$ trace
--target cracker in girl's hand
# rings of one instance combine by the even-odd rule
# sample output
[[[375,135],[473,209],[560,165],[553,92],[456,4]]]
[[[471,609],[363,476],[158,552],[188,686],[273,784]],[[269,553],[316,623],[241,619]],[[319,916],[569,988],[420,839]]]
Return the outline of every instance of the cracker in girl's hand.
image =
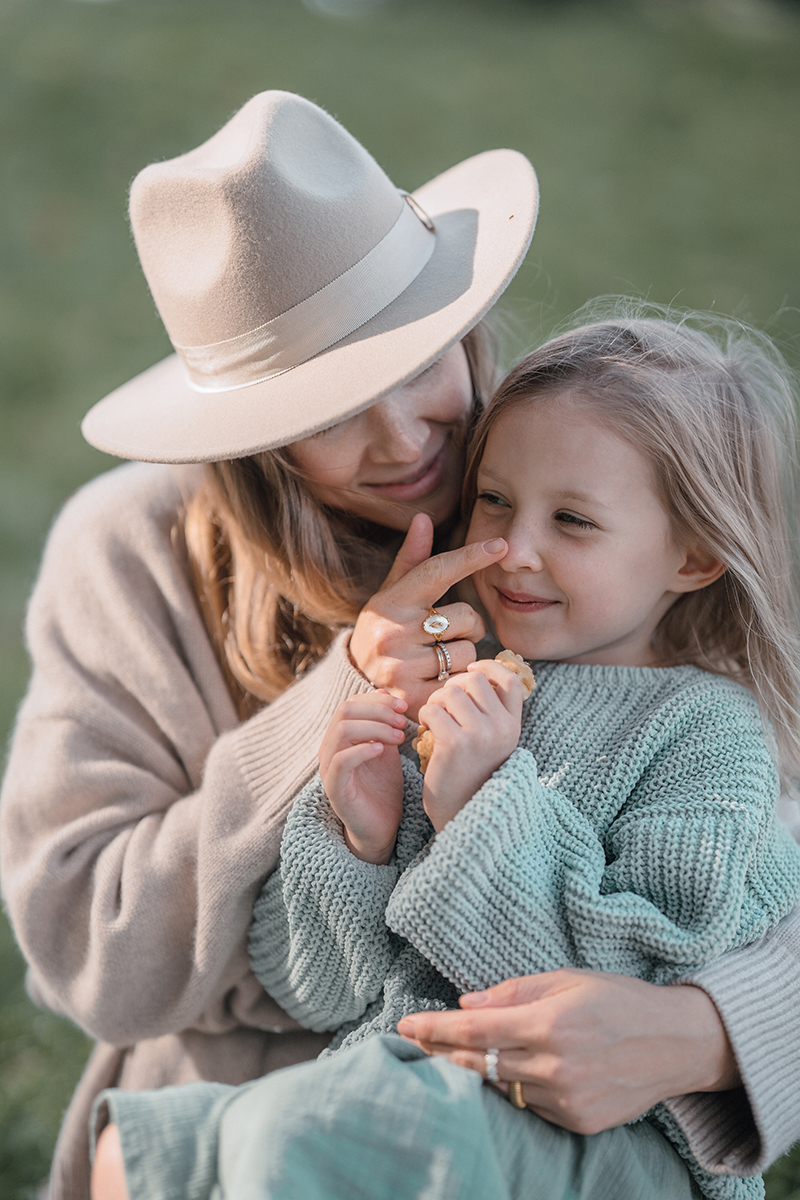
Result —
[[[495,661],[499,662],[519,676],[523,690],[523,699],[527,700],[536,686],[535,678],[532,669],[521,656],[510,650],[504,649],[495,657]],[[433,751],[434,745],[433,733],[425,725],[420,725],[418,729],[418,736],[412,741],[412,746],[419,756],[421,772],[424,774]]]

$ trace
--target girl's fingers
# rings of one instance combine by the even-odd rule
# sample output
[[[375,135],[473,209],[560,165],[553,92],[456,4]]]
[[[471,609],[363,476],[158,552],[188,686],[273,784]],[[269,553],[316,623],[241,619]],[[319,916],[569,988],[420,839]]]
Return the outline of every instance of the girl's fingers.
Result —
[[[459,728],[468,732],[485,716],[477,707],[472,697],[466,693],[463,689],[446,687],[441,689],[431,697],[430,703],[424,707],[427,715],[444,711]],[[432,731],[436,734],[436,728],[431,724]],[[427,716],[422,719],[430,725]]]
[[[338,723],[336,740],[338,748],[342,748],[367,742],[376,741],[397,745],[405,739],[405,729],[386,722],[365,720],[345,721]]]
[[[481,675],[468,670],[464,674],[451,677],[431,698],[429,702],[440,706],[459,719],[463,716],[466,720],[475,715],[490,716],[502,714],[503,707],[490,683]]]
[[[485,679],[495,697],[509,713],[518,714],[522,703],[523,693],[521,680],[516,673],[495,660],[483,660],[467,665],[468,678]],[[485,695],[483,688],[479,694]]]
[[[384,744],[380,742],[364,742],[339,751],[332,757],[328,773],[335,780],[340,779],[349,775],[364,763],[380,756],[384,751]]]

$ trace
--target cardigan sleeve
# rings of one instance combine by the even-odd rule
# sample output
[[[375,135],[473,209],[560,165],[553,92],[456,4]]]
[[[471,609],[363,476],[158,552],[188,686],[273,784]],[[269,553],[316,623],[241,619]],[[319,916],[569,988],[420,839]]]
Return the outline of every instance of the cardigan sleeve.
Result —
[[[743,1081],[743,1088],[717,1093],[698,1093],[678,1097],[666,1102],[700,1164],[710,1170],[745,1174],[762,1172],[800,1139],[800,1039],[793,1034],[800,1020],[800,907],[795,907],[789,915],[756,942],[726,955],[679,981],[701,987],[713,1000],[725,1025]]]
[[[411,763],[402,759],[406,784],[403,815],[392,860],[383,866],[356,859],[344,841],[341,823],[334,813],[318,776],[307,785],[291,809],[283,835],[280,866],[266,883],[256,903],[248,940],[252,969],[270,995],[303,1026],[322,1033],[359,1018],[382,991],[390,966],[402,949],[402,941],[387,928],[384,917],[387,901],[402,870],[427,842],[433,830],[421,804],[421,775]]]
[[[446,976],[463,989],[486,988],[506,978],[570,965],[629,974],[658,983],[669,982],[762,935],[792,908],[800,893],[800,853],[771,815],[776,779],[766,744],[746,714],[740,715],[734,703],[725,729],[739,719],[737,746],[741,757],[719,755],[719,725],[696,712],[690,735],[667,744],[655,755],[603,837],[560,789],[538,781],[534,756],[519,748],[434,840],[430,854],[399,882],[387,908],[387,924],[410,941]]]
[[[29,967],[29,987],[37,1002],[66,1014],[103,1042],[127,1044],[194,1026],[212,1033],[243,1024],[274,1030],[297,1027],[266,995],[249,970],[245,938],[257,892],[277,861],[283,822],[294,795],[316,771],[318,745],[338,702],[369,685],[350,665],[342,635],[319,667],[252,718],[240,725],[197,607],[177,529],[182,490],[171,468],[136,465],[119,468],[82,489],[66,506],[51,533],[29,610],[26,634],[34,672],[17,719],[0,805],[3,897]]]

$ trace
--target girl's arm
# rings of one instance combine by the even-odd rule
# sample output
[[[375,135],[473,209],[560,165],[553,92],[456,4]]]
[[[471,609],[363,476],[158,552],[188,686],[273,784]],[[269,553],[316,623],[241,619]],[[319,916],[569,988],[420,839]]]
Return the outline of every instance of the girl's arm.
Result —
[[[673,981],[717,959],[725,951],[757,939],[791,909],[800,894],[800,853],[772,816],[777,781],[755,704],[741,688],[703,690],[670,709],[668,721],[658,711],[650,718],[651,733],[637,733],[635,749],[625,743],[614,752],[620,763],[585,801],[592,820],[551,777],[540,782],[533,754],[519,747],[438,835],[427,858],[400,880],[387,909],[387,921],[464,992],[495,985],[507,977],[571,966],[616,972],[659,983]],[[595,766],[596,742],[570,748],[569,772],[578,788]],[[626,754],[643,754],[637,778],[616,795]],[[460,880],[457,890],[447,886],[453,877]]]
[[[319,777],[306,786],[289,814],[282,841],[280,867],[266,883],[257,901],[249,937],[250,957],[254,972],[271,996],[304,1026],[318,1032],[333,1030],[362,1016],[369,1004],[379,996],[391,965],[403,944],[385,925],[386,904],[401,872],[428,841],[432,830],[422,808],[420,773],[406,760],[401,765],[406,784],[405,808],[390,863],[376,863],[357,858],[346,845],[342,823],[334,811]]]
[[[3,895],[21,947],[31,966],[30,984],[37,1001],[66,1014],[104,1041],[126,1044],[197,1024],[220,1031],[244,1022],[263,1028],[296,1027],[266,995],[249,970],[245,934],[258,890],[277,862],[284,817],[296,793],[315,772],[317,748],[337,705],[348,695],[370,687],[349,662],[342,637],[319,667],[253,718],[240,725],[200,616],[183,550],[174,535],[182,495],[172,469],[139,465],[120,468],[88,485],[67,504],[51,534],[29,611],[27,632],[34,673],[16,725],[0,806]]]
[[[457,1062],[483,1071],[482,1055],[490,1045],[513,1049],[515,1072],[526,1082],[525,1099],[539,1113],[554,1122],[582,1132],[592,1132],[636,1118],[658,1101],[680,1096],[670,1104],[701,1164],[712,1170],[759,1171],[799,1136],[800,1106],[796,1102],[800,1052],[793,1054],[794,1040],[785,1037],[797,1018],[797,983],[800,980],[800,912],[796,911],[756,941],[689,975],[700,986],[659,987],[629,977],[575,970],[554,970],[525,979],[512,979],[478,997],[462,999],[463,1013],[417,1014],[402,1023],[399,1030]],[[744,843],[752,848],[751,893],[739,907],[740,931],[757,927],[753,890],[766,904],[768,924],[780,912],[782,886],[769,876],[784,852],[769,843],[774,830],[759,800],[750,815],[740,795],[726,805],[725,788],[712,788],[712,825],[727,809],[744,821]],[[660,852],[654,826],[637,821],[635,804],[617,831],[617,843],[609,852],[618,880],[630,873],[630,862],[649,863],[658,882]],[[708,923],[724,934],[724,889],[703,871],[695,872],[690,855],[681,859],[683,879],[697,880],[700,891],[707,891],[701,905],[689,904],[699,914],[694,930],[684,931],[670,949],[693,940],[700,950]],[[677,746],[672,763],[659,782],[672,778],[680,794],[672,806],[691,797],[698,766],[694,754],[683,759]],[[517,926],[516,893],[504,892],[495,914]],[[599,931],[613,906],[625,897],[599,896],[601,907],[594,909]],[[502,856],[509,847],[484,828],[483,840]],[[733,829],[721,861],[743,840],[742,827]],[[783,883],[795,887],[796,864],[788,857]],[[747,1088],[747,1096],[738,1086],[737,1059]],[[695,805],[695,825],[703,827],[701,808]],[[710,902],[709,922],[702,915],[702,903]],[[714,837],[704,843],[713,860]],[[663,842],[671,831],[663,824],[659,833]],[[763,763],[764,782],[771,772],[768,761]],[[631,941],[641,953],[642,941],[637,935]]]

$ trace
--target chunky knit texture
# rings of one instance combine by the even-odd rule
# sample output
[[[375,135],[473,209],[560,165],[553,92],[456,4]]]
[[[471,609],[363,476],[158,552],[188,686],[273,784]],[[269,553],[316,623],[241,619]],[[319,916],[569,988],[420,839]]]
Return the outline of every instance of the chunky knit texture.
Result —
[[[29,965],[28,987],[38,1003],[60,1010],[100,1038],[66,1115],[51,1176],[50,1200],[89,1200],[88,1118],[94,1098],[103,1087],[153,1088],[200,1079],[238,1082],[317,1054],[326,1036],[305,1032],[269,998],[250,970],[244,942],[255,896],[277,862],[284,817],[299,789],[315,774],[319,742],[339,702],[370,687],[349,662],[345,632],[317,668],[250,720],[239,723],[197,606],[179,528],[181,508],[203,474],[196,469],[130,463],[107,472],[70,497],[49,537],[28,615],[27,632],[33,670],[29,692],[18,716],[0,802],[0,873],[4,902]],[[747,1090],[683,1096],[670,1102],[699,1158],[715,1170],[756,1170],[777,1158],[800,1134],[800,1040],[786,1035],[797,1025],[800,991],[800,907],[758,943],[726,956],[691,977],[715,999],[734,1047]]]
[[[488,987],[507,977],[571,966],[621,972],[662,984],[675,980],[766,933],[800,896],[800,852],[774,818],[778,783],[756,703],[742,687],[690,667],[663,669],[539,664],[537,691],[527,704],[519,747],[436,838],[422,808],[422,776],[407,764],[404,813],[393,861],[385,867],[360,862],[349,853],[318,778],[304,789],[287,821],[279,870],[267,882],[256,904],[249,945],[253,970],[282,1007],[311,1030],[337,1030],[328,1053],[379,1031],[392,1030],[405,1012],[453,1006],[460,991]],[[673,1115],[662,1105],[649,1115],[687,1159],[706,1196],[753,1197],[761,1194],[761,1182],[710,1174],[697,1164]]]

